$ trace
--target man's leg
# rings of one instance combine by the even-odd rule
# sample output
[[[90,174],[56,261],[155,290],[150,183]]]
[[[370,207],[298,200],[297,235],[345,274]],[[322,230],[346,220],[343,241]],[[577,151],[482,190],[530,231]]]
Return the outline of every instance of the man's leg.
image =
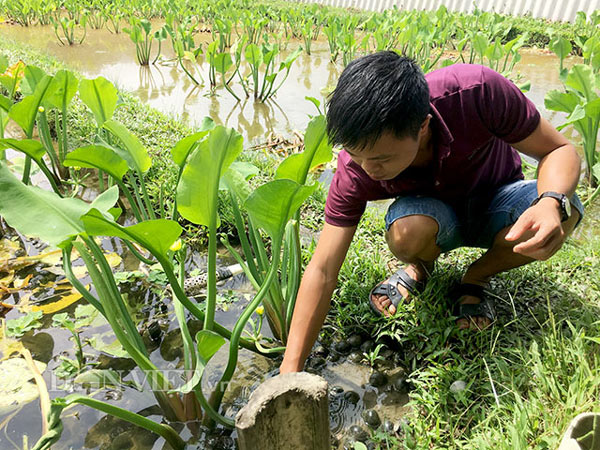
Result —
[[[401,261],[407,264],[404,270],[412,278],[417,281],[425,281],[432,270],[435,261],[441,252],[436,243],[436,238],[438,231],[438,224],[435,219],[422,215],[411,215],[396,220],[390,227],[385,236],[389,247],[393,254]],[[395,314],[395,307],[391,304],[391,300],[384,295],[373,295],[373,302],[384,315]],[[408,298],[409,293],[403,285],[397,285],[398,289],[403,298]]]
[[[513,247],[520,242],[524,242],[532,236],[527,234],[517,241],[508,241],[504,238],[512,226],[501,229],[495,237],[492,247],[480,258],[471,264],[461,280],[462,283],[469,283],[486,286],[491,278],[495,275],[504,271],[524,265],[533,261],[533,259],[513,252]],[[572,233],[580,217],[579,212],[573,208],[573,214],[563,225],[563,230],[567,237]],[[472,317],[473,322],[477,327],[482,328],[489,326],[490,320],[484,317]],[[482,299],[472,296],[463,296],[460,300],[460,304],[478,304]],[[459,319],[457,323],[460,329],[469,328],[471,324],[468,319]]]
[[[405,196],[397,199],[389,208],[385,218],[386,226],[386,240],[391,251],[399,260],[407,264],[404,269],[408,276],[417,281],[425,281],[433,269],[434,262],[442,251],[447,251],[460,245],[459,223],[453,208],[438,199],[419,196]],[[387,316],[396,312],[391,300],[384,295],[373,295],[372,302],[377,309]],[[410,294],[404,286],[398,284],[397,289],[402,297],[407,298]]]

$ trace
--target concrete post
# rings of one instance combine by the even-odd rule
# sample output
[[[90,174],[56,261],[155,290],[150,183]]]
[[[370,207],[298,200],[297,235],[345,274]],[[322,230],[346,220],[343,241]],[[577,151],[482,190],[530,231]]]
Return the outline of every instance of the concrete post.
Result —
[[[558,450],[600,450],[600,413],[582,413],[574,418],[568,428],[562,440]]]
[[[279,375],[267,380],[252,393],[248,404],[240,410],[236,417],[236,425],[239,450],[330,450],[330,436],[327,382],[321,377],[304,372]]]

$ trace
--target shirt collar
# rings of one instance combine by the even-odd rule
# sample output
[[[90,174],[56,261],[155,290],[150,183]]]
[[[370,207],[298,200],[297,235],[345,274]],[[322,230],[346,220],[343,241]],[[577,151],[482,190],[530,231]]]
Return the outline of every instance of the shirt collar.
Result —
[[[438,157],[441,159],[446,158],[450,152],[450,145],[454,140],[453,136],[447,126],[443,119],[434,105],[430,103],[432,117],[431,121],[433,126],[431,127],[435,143],[437,144],[438,152]]]

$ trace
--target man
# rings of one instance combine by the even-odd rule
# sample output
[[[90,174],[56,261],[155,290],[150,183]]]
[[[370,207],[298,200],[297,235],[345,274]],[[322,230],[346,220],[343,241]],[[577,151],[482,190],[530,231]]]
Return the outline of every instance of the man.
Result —
[[[317,246],[301,283],[281,372],[301,371],[329,309],[338,274],[367,201],[386,198],[396,198],[386,214],[386,239],[393,254],[407,265],[372,290],[368,300],[376,313],[392,317],[399,302],[407,301],[421,290],[439,254],[461,246],[477,246],[489,249],[484,255],[470,265],[455,292],[457,324],[460,328],[486,328],[494,319],[494,308],[483,291],[491,277],[500,272],[552,256],[581,219],[583,208],[574,193],[580,175],[580,160],[573,146],[547,122],[514,84],[489,68],[473,65],[453,65],[424,75],[415,63],[392,52],[381,52],[357,59],[348,65],[329,101],[327,120],[328,133],[332,143],[343,146],[326,204],[325,223]],[[539,161],[537,181],[523,181],[518,151]]]

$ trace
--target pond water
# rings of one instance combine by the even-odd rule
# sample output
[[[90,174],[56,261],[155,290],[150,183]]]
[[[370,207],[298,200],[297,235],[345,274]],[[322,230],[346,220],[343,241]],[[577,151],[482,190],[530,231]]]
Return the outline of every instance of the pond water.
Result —
[[[321,89],[334,83],[341,69],[337,65],[329,63],[329,55],[326,42],[317,42],[312,57],[302,54],[294,63],[288,78],[274,100],[263,103],[248,99],[239,103],[225,89],[217,89],[216,95],[210,95],[207,87],[196,87],[180,68],[170,63],[157,64],[146,67],[139,66],[135,59],[135,48],[126,33],[113,34],[105,30],[89,30],[85,41],[80,45],[66,47],[59,44],[51,27],[33,27],[25,28],[4,24],[0,28],[0,38],[5,37],[26,43],[63,61],[86,77],[91,78],[101,75],[113,82],[118,88],[130,92],[157,109],[193,123],[200,123],[205,116],[210,116],[218,123],[234,127],[249,141],[264,141],[270,132],[287,135],[304,130],[309,121],[308,114],[315,114],[315,107],[304,98],[310,96],[322,99]],[[163,50],[165,58],[170,59],[175,55],[166,40]],[[210,33],[199,34],[197,43],[211,40]],[[297,43],[291,42],[290,49],[295,47]]]
[[[289,77],[274,100],[264,103],[249,100],[238,104],[231,95],[221,90],[215,95],[208,95],[208,88],[195,88],[179,68],[161,64],[142,69],[135,63],[135,48],[126,34],[115,35],[103,30],[89,30],[83,45],[64,47],[59,45],[51,28],[0,25],[0,39],[7,37],[26,43],[65,62],[88,78],[102,75],[122,89],[130,92],[157,109],[197,124],[208,114],[218,123],[237,128],[249,142],[262,143],[270,133],[286,136],[304,129],[315,109],[304,97],[311,96],[322,99],[321,90],[334,84],[342,67],[329,61],[327,42],[314,43],[312,56],[301,55],[293,66]],[[331,424],[333,433],[339,435],[352,424],[362,424],[361,413],[366,409],[376,409],[383,419],[400,420],[406,409],[407,394],[395,388],[393,380],[403,377],[401,373],[388,373],[389,382],[377,389],[369,383],[372,369],[343,358],[325,358],[313,362],[318,373],[326,378],[331,388]],[[164,448],[164,442],[156,436],[125,424],[87,407],[77,407],[63,415],[65,428],[61,442],[54,448],[125,448],[154,449]],[[180,339],[168,295],[149,291],[142,282],[129,285],[127,293],[130,304],[140,318],[140,328],[156,321],[160,324],[161,337],[151,354],[152,361],[160,367],[175,368],[180,364]],[[528,96],[554,125],[558,125],[564,116],[544,109],[543,98],[548,90],[561,87],[555,56],[537,51],[525,51],[517,69],[532,84]],[[61,356],[75,357],[68,331],[51,327],[51,320],[44,320],[44,326],[23,339],[35,357],[49,364],[44,374],[53,397],[66,394],[49,374],[60,365]],[[264,379],[276,373],[279,361],[261,357],[247,351],[241,351],[234,381],[225,400],[226,414],[232,415],[247,401],[249,393]],[[33,444],[39,436],[41,420],[39,405],[36,401],[25,406],[13,417],[1,417],[0,449],[19,448],[25,434]],[[231,328],[252,291],[241,276],[224,283],[219,289],[223,306],[216,319],[220,323]],[[160,416],[153,407],[155,400],[151,394],[130,388],[102,390],[100,397],[160,421]],[[35,304],[58,299],[53,283],[46,289],[25,288],[4,300],[8,303],[28,302]],[[120,258],[115,264],[114,271],[131,271],[137,269],[137,263],[118,241],[105,239],[102,244],[106,252],[119,254]],[[85,351],[98,366],[131,370],[127,360],[102,353],[86,345]],[[223,369],[227,359],[227,351],[224,347],[213,359],[206,382],[210,383]],[[233,448],[233,436],[225,434],[212,438],[211,445],[199,439],[199,448]],[[88,327],[82,333],[82,339],[101,336],[109,338],[112,334],[106,325]],[[37,263],[18,275],[24,276],[30,273],[42,280],[52,275],[48,267]],[[188,260],[188,271],[202,267],[206,263],[200,254],[195,254]],[[35,256],[41,249],[30,241],[24,240],[24,253]],[[191,438],[192,432],[186,428],[181,431],[183,439]],[[219,264],[228,265],[232,261],[222,254]],[[9,320],[20,315],[16,310],[6,315]],[[62,311],[73,313],[76,303]],[[172,57],[167,48],[165,57]]]
[[[335,85],[337,78],[343,67],[339,64],[330,62],[327,42],[322,38],[313,44],[311,57],[303,53],[293,64],[289,77],[273,100],[263,103],[249,99],[238,103],[226,90],[218,89],[216,95],[210,95],[207,87],[196,88],[181,69],[168,63],[140,67],[135,60],[135,48],[126,33],[114,34],[104,30],[88,30],[88,35],[82,44],[69,47],[60,45],[51,27],[22,27],[0,23],[0,36],[26,43],[66,63],[87,78],[103,75],[121,89],[132,93],[158,110],[198,124],[207,115],[213,118],[217,123],[236,128],[249,142],[264,142],[269,134],[290,135],[295,131],[304,130],[309,120],[308,114],[315,114],[315,107],[304,99],[307,95],[322,100],[322,90]],[[563,116],[552,111],[544,110],[543,101],[545,93],[549,90],[561,87],[557,69],[558,61],[554,55],[546,52],[525,50],[515,69],[531,82],[531,90],[527,95],[538,107],[546,118],[558,125]],[[174,57],[169,44],[165,43],[162,52],[167,60]],[[210,33],[200,33],[197,42],[208,42],[211,38]],[[290,49],[296,48],[298,41],[291,41]]]

